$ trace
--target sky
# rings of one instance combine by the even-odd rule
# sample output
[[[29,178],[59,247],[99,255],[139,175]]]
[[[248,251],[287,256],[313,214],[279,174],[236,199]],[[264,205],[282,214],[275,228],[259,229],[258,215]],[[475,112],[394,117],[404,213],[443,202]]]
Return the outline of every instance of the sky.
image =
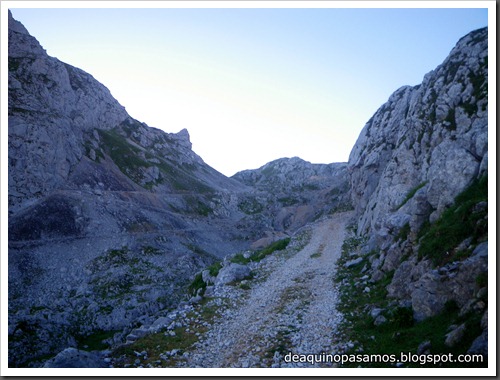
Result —
[[[425,74],[441,63],[460,38],[469,32],[487,25],[487,9],[417,9],[413,8],[299,9],[286,8],[270,9],[172,9],[18,8],[11,2],[12,13],[44,47],[48,54],[86,71],[106,86],[133,118],[172,134],[188,128],[194,151],[208,164],[228,176],[245,169],[255,169],[277,158],[297,156],[314,163],[346,162],[361,130],[377,109],[401,86],[420,84]]]

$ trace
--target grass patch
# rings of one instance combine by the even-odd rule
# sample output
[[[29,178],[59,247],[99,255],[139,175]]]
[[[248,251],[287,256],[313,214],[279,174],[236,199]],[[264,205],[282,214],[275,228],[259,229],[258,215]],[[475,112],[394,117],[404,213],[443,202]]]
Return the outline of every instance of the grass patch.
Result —
[[[162,253],[158,248],[151,246],[143,246],[142,248],[142,252],[143,254],[148,256],[161,255]]]
[[[444,211],[440,218],[433,225],[427,224],[422,227],[419,233],[420,240],[419,253],[420,258],[426,257],[431,259],[435,265],[443,265],[447,262],[454,261],[459,253],[455,248],[468,237],[473,237],[472,244],[487,240],[488,236],[488,222],[487,217],[488,213],[487,204],[481,208],[475,208],[481,202],[487,202],[488,196],[487,182],[488,184],[487,174],[479,179],[473,182],[469,187],[456,197],[454,205]],[[463,254],[460,258],[465,258]]]
[[[279,240],[273,243],[267,247],[261,250],[256,251],[247,257],[244,256],[244,254],[240,253],[232,257],[230,261],[234,263],[245,265],[251,262],[258,262],[262,260],[262,259],[276,251],[280,251],[286,249],[291,239],[286,237],[285,239]]]
[[[248,215],[253,215],[261,213],[264,209],[264,206],[255,198],[247,198],[238,203],[238,208],[244,213]]]
[[[396,237],[396,241],[403,241],[407,240],[409,234],[411,229],[409,223],[406,223],[399,231]]]
[[[99,350],[103,350],[109,348],[109,344],[104,342],[105,340],[113,337],[115,333],[120,332],[120,330],[112,330],[110,331],[98,330],[86,336],[77,336],[76,341],[77,339],[77,344],[79,349],[83,349],[89,351]]]
[[[397,206],[396,210],[398,210],[402,207],[415,195],[417,191],[425,186],[428,182],[429,181],[424,181],[410,190],[407,194],[402,202]]]
[[[444,126],[449,130],[456,130],[457,127],[456,122],[455,114],[455,110],[454,108],[450,108],[446,117],[444,121]]]
[[[197,294],[200,289],[201,289],[201,293],[199,294],[203,295],[207,286],[207,284],[203,281],[202,274],[198,273],[188,287],[188,291],[189,295],[194,296]]]
[[[216,262],[208,267],[207,269],[209,272],[210,276],[215,277],[217,276],[219,272],[222,267],[222,263],[220,262]]]
[[[323,244],[321,244],[318,249],[318,251],[310,255],[310,258],[317,258],[321,257],[322,254],[325,247],[325,245]]]
[[[144,168],[153,165],[139,157],[140,149],[129,143],[125,137],[121,135],[115,130],[111,130],[107,131],[103,130],[98,130],[101,139],[104,145],[103,149],[105,150],[122,172],[135,182],[139,184],[143,178],[143,174],[140,172],[140,168]]]
[[[244,282],[246,283],[242,283],[238,286],[242,289],[245,290],[250,290],[251,288],[251,286],[247,283],[249,282]]]
[[[212,323],[219,314],[219,307],[204,300],[198,306],[195,310],[188,313],[182,327],[178,327],[172,330],[174,334],[169,334],[167,329],[160,330],[159,332],[147,335],[128,345],[117,348],[112,355],[115,359],[115,367],[126,367],[132,365],[146,367],[175,367],[179,361],[183,361],[182,354],[185,351],[190,349],[194,343],[198,341],[200,336],[208,330],[208,327],[204,325],[205,322]],[[172,356],[167,354],[173,350],[177,350],[176,354]],[[136,355],[145,351],[146,355]],[[135,362],[139,359],[140,363]]]
[[[409,307],[402,307],[388,300],[386,287],[392,280],[393,272],[387,273],[383,279],[375,283],[364,283],[362,270],[367,260],[346,269],[342,264],[350,260],[350,252],[358,247],[350,239],[346,239],[342,255],[339,259],[339,267],[335,280],[339,283],[340,297],[338,308],[345,318],[339,329],[346,339],[356,343],[346,354],[388,355],[394,354],[398,359],[401,353],[409,353],[416,354],[420,344],[425,341],[431,341],[430,354],[450,354],[457,355],[465,353],[477,336],[481,333],[480,323],[481,313],[470,313],[464,316],[459,316],[459,308],[449,302],[444,311],[440,314],[417,323],[413,318],[413,310]],[[445,345],[446,334],[450,331],[449,327],[453,324],[458,325],[466,323],[466,333],[462,340],[455,346],[451,348]],[[413,363],[406,363],[405,366],[416,367],[485,367],[488,363],[441,363],[437,364]],[[382,314],[388,321],[376,327],[369,311],[374,308],[383,309]],[[362,365],[372,367],[391,367],[396,363],[384,363],[370,362]],[[361,363],[346,363],[344,367],[358,367]],[[364,290],[367,285],[370,289],[369,293]]]

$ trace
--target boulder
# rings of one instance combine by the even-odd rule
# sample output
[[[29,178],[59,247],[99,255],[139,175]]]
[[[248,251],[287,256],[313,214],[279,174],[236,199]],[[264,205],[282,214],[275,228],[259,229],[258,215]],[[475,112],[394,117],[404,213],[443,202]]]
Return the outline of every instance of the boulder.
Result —
[[[103,368],[107,367],[107,366],[103,359],[97,354],[90,352],[85,351],[70,347],[71,348],[67,348],[58,354],[53,358],[44,363],[44,368]]]
[[[370,316],[375,319],[382,313],[384,309],[378,308],[373,308],[370,312]]]
[[[363,260],[362,256],[357,258],[349,261],[347,261],[344,265],[345,268],[349,268],[350,267],[358,264],[362,262]]]
[[[484,330],[481,335],[476,338],[467,352],[469,354],[479,354],[483,355],[485,359],[488,357],[488,330]]]
[[[430,352],[430,349],[432,345],[431,346],[431,341],[428,340],[423,342],[418,346],[417,351],[417,353],[418,355],[431,353]]]
[[[465,324],[461,324],[461,325],[457,327],[447,334],[445,340],[445,345],[449,347],[452,347],[458,344],[463,338],[465,334],[466,329],[466,325]]]
[[[215,283],[217,285],[223,285],[242,280],[250,276],[250,269],[248,266],[234,263],[230,263],[230,264],[221,268],[217,276]]]
[[[375,318],[374,323],[375,326],[379,326],[386,323],[387,321],[387,320],[384,316],[380,314]]]

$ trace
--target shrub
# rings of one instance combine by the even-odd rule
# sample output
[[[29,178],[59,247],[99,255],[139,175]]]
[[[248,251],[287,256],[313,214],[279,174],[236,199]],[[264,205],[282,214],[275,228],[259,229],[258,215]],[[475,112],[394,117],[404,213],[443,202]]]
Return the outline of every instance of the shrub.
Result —
[[[191,284],[189,285],[188,289],[188,293],[193,296],[197,294],[199,289],[202,289],[201,294],[203,295],[204,292],[207,286],[207,284],[203,281],[202,274],[198,273],[195,277]]]
[[[208,267],[207,269],[209,272],[210,276],[214,277],[218,275],[219,271],[222,267],[222,266],[221,262],[216,262]]]

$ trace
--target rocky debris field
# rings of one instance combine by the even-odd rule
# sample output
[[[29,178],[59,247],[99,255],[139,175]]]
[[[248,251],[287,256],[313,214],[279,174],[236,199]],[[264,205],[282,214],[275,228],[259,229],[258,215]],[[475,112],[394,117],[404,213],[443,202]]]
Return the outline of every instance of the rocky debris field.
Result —
[[[108,354],[108,365],[117,367],[274,367],[311,366],[306,363],[287,363],[284,359],[287,354],[338,354],[351,347],[337,329],[343,318],[336,308],[338,301],[338,291],[333,280],[336,268],[336,260],[340,255],[347,222],[353,217],[351,212],[343,212],[306,227],[296,234],[286,249],[269,256],[259,262],[249,264],[253,278],[225,284],[220,283],[209,289],[210,298],[193,297],[190,303],[182,304],[178,309],[159,319],[151,326],[145,326],[134,331],[143,338],[137,339],[133,332],[127,344]],[[325,363],[321,366],[329,366],[333,363]]]

